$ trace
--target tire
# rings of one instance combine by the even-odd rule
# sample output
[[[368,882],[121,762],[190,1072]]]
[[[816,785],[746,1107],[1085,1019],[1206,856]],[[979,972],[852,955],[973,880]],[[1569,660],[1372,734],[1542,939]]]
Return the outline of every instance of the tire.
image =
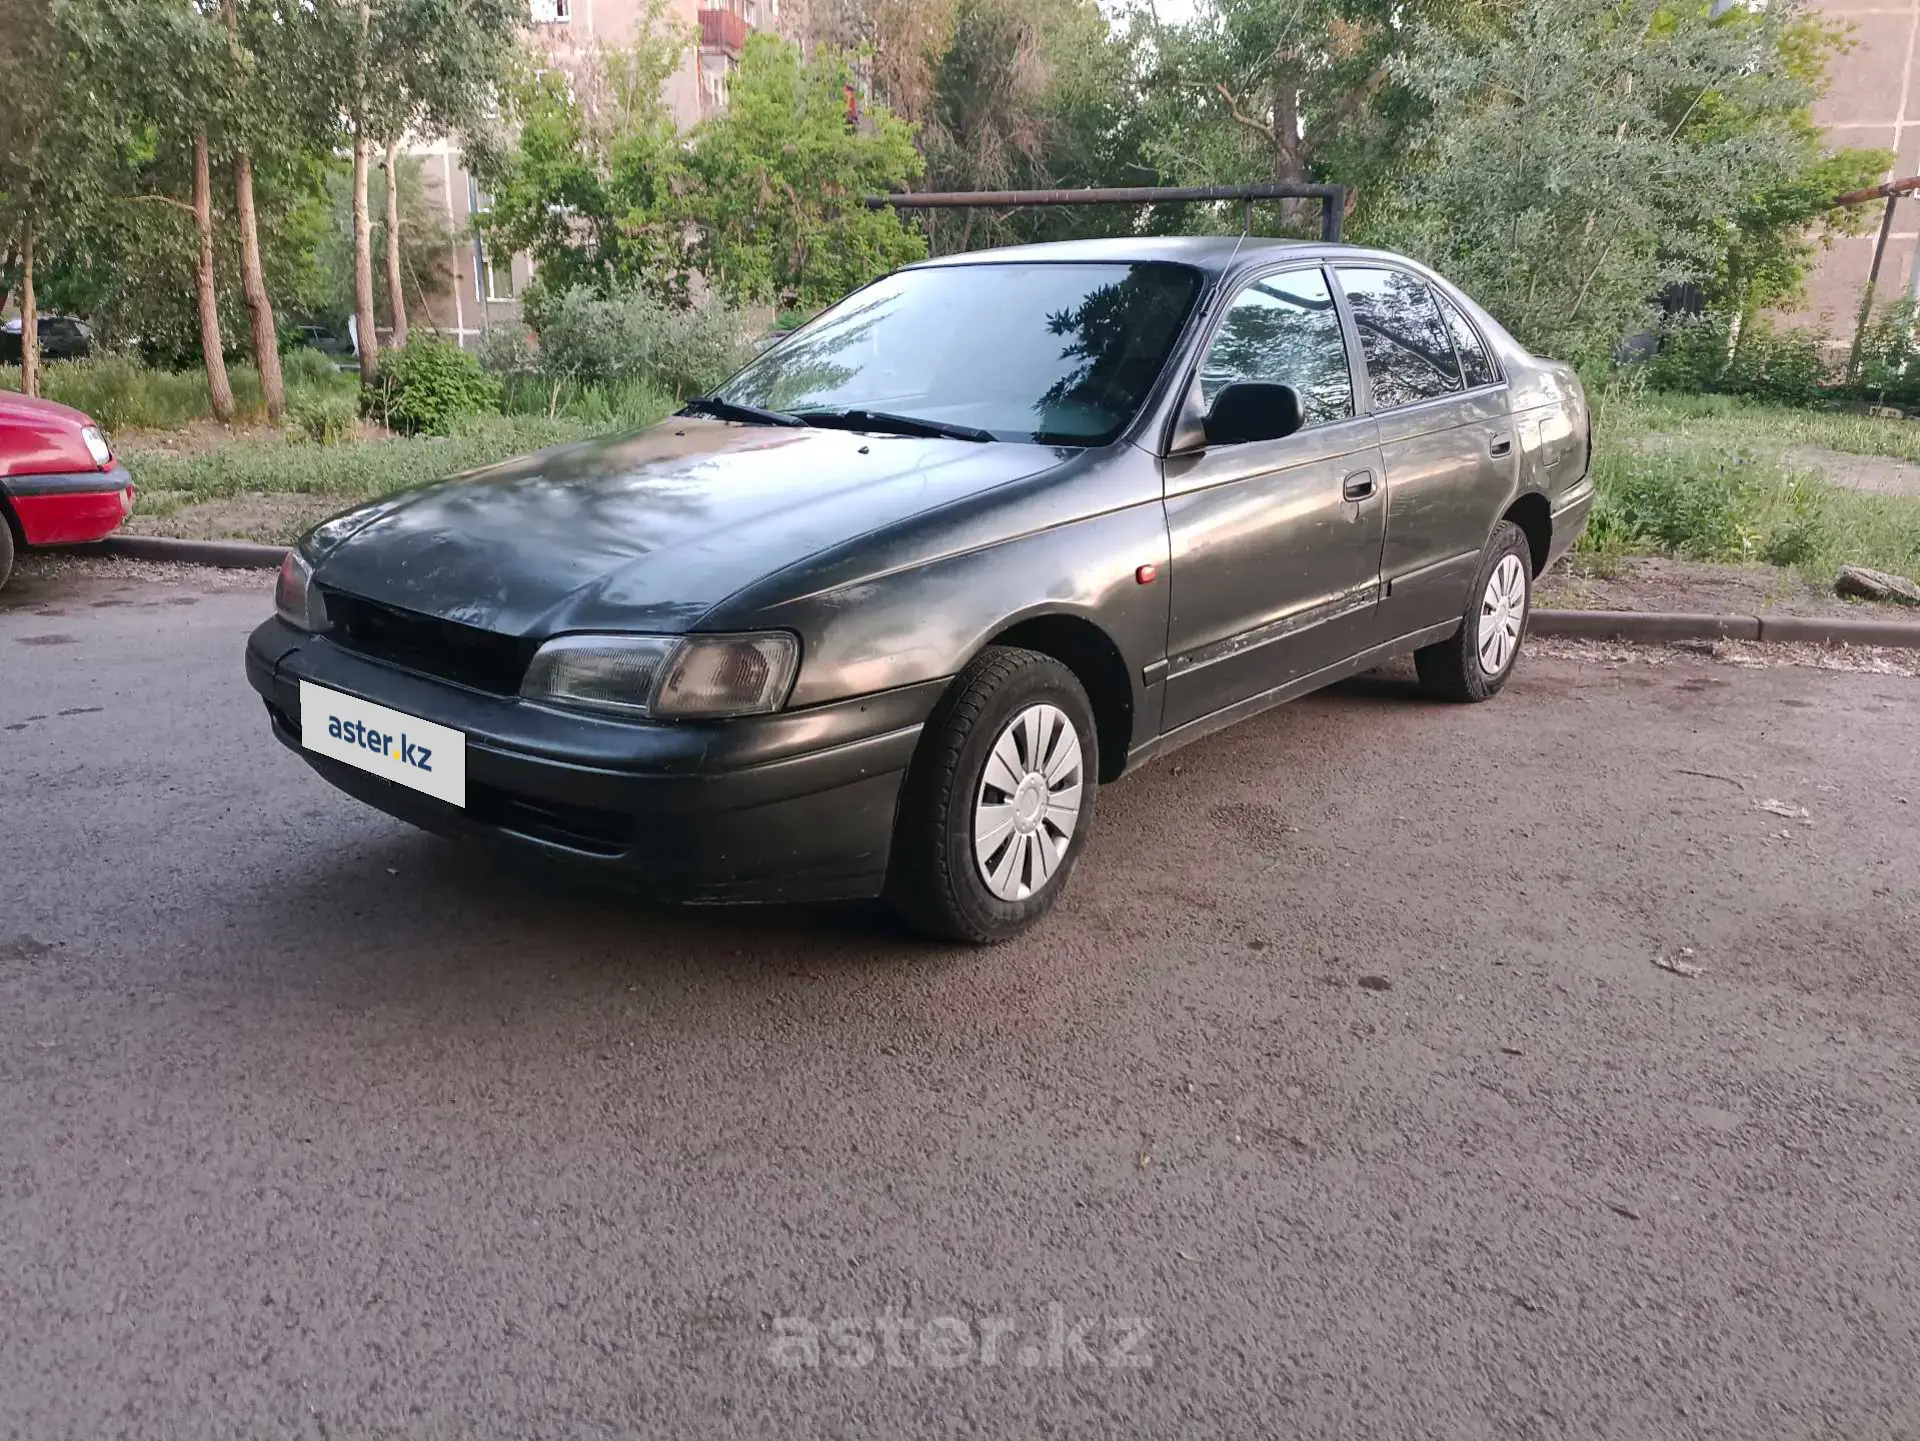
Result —
[[[989,647],[956,678],[927,721],[902,791],[884,898],[896,916],[911,929],[934,938],[982,944],[1006,940],[1043,917],[1063,890],[1092,826],[1098,771],[1097,733],[1092,708],[1076,676],[1052,657],[1024,649]],[[993,767],[996,776],[1021,779],[1019,790],[994,785],[988,774],[996,753],[1017,761],[1010,772]],[[1067,816],[1075,763],[1078,768],[1078,810]],[[976,823],[988,828],[986,857],[978,853]],[[1035,726],[1039,731],[1038,759],[1028,763]],[[1072,726],[1072,738],[1059,727],[1060,720]],[[1078,757],[1069,763],[1074,738]]]
[[[4,506],[0,506],[0,589],[4,589],[12,570],[15,556],[15,548],[11,525],[11,519]]]
[[[1425,690],[1436,698],[1458,703],[1475,703],[1489,699],[1504,687],[1517,663],[1530,613],[1533,574],[1531,547],[1522,529],[1504,519],[1495,528],[1471,587],[1460,630],[1449,639],[1420,649],[1414,654],[1418,676]],[[1498,625],[1506,638],[1483,634],[1482,625]],[[1495,591],[1496,576],[1502,584]]]

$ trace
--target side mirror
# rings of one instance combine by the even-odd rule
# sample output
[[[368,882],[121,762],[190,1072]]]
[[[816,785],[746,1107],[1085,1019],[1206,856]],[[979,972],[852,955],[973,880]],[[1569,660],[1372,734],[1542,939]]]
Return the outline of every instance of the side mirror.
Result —
[[[1204,422],[1207,442],[1212,446],[1282,439],[1300,430],[1304,423],[1303,399],[1294,387],[1279,383],[1244,381],[1228,384],[1216,396]]]

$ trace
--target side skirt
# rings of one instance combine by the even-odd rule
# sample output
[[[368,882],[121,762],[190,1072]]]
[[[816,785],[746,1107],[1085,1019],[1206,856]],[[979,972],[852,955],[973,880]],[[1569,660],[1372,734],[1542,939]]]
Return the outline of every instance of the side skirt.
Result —
[[[1184,724],[1136,748],[1129,754],[1125,775],[1160,756],[1259,713],[1375,667],[1395,657],[1448,638],[1458,631],[1462,621],[1453,620],[1412,632],[1260,694],[1251,697]]]

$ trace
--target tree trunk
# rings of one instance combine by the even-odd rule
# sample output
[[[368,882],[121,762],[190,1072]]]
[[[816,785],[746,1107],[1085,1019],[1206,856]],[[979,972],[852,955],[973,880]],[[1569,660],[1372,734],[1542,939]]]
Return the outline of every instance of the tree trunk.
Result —
[[[275,424],[283,422],[286,413],[285,392],[279,354],[279,337],[261,260],[251,158],[244,150],[236,156],[234,173],[236,213],[242,243],[243,293],[250,320],[253,353],[260,378],[268,419]]]
[[[378,347],[374,304],[369,203],[369,144],[363,136],[356,136],[354,143],[352,211],[355,312],[361,374],[364,383],[373,383],[378,373]]]
[[[26,396],[39,396],[39,349],[37,335],[37,304],[34,282],[34,234],[29,223],[24,229],[23,247],[23,272],[21,286],[22,389]]]
[[[404,347],[408,340],[408,326],[402,274],[401,229],[397,167],[399,155],[399,141],[389,140],[386,152],[386,268],[392,321],[390,344],[396,349]]]
[[[234,417],[234,398],[225,368],[215,277],[209,145],[205,131],[194,136],[193,205],[199,244],[195,273],[195,288],[202,350],[207,379],[211,414],[221,425],[230,424]]]
[[[378,345],[373,294],[370,221],[368,192],[369,144],[367,137],[367,51],[370,43],[371,11],[370,0],[359,0],[359,38],[355,61],[352,205],[355,316],[362,383],[371,384],[378,374]]]
[[[1274,148],[1272,177],[1275,184],[1295,185],[1307,183],[1308,173],[1304,140],[1300,133],[1299,88],[1292,67],[1279,67],[1275,88],[1273,130]],[[1302,224],[1310,214],[1311,202],[1294,199],[1282,201],[1279,207],[1283,228],[1292,229]]]

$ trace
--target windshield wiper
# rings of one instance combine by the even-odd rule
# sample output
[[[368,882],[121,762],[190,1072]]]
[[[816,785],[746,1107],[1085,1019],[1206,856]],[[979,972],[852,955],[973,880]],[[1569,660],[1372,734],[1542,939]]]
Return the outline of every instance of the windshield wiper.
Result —
[[[680,413],[686,415],[703,415],[713,418],[741,423],[797,428],[805,426],[809,423],[795,415],[729,401],[716,396],[697,396],[684,403]]]
[[[997,438],[989,431],[981,428],[881,411],[855,408],[840,411],[810,410],[797,413],[797,417],[805,423],[821,427],[878,432],[929,438],[949,438],[978,443],[994,442]]]

